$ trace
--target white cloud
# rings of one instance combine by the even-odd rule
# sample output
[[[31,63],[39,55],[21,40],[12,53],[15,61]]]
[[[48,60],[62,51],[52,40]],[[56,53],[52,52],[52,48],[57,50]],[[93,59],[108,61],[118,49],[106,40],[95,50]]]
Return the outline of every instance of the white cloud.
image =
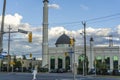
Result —
[[[23,17],[17,13],[16,13],[13,15],[7,14],[5,17],[5,22],[4,20],[5,24],[9,25],[13,25],[16,26],[20,24]],[[0,23],[2,19],[2,16],[0,16]]]
[[[48,7],[51,8],[55,9],[59,9],[61,7],[57,4],[49,4]]]
[[[105,36],[110,35],[108,34],[112,31],[111,30],[110,28],[99,28],[95,29],[97,28],[88,27],[86,30],[88,35],[94,35],[101,36]]]
[[[80,8],[84,10],[88,10],[89,8],[85,5],[81,4],[80,7]]]
[[[13,53],[13,52],[17,54],[29,54],[30,52],[34,54],[33,55],[37,53],[41,54],[42,53],[41,48],[42,50],[42,28],[41,24],[40,26],[32,26],[28,23],[21,23],[21,21],[23,18],[22,16],[17,13],[13,15],[6,15],[5,22],[5,24],[10,24],[14,25],[14,29],[12,25],[13,31],[18,29],[19,28],[25,30],[34,32],[33,33],[33,42],[31,43],[28,42],[28,35],[26,34],[17,33],[15,34],[11,34],[11,40],[12,38],[11,45],[11,53]],[[83,32],[83,29],[76,30],[72,30],[72,31],[68,29],[67,29],[63,26],[57,26],[49,28],[48,32],[49,40],[49,44],[50,42],[53,46],[54,44],[58,38],[58,37],[64,33],[68,35],[68,36],[72,36],[74,37],[76,41],[76,45],[83,44],[83,36],[82,39],[80,33]],[[111,32],[114,34],[118,34],[117,33],[113,32],[111,28],[99,28],[87,27],[86,29],[87,37],[87,41],[89,45],[89,37],[92,36],[96,35],[97,36],[108,36]],[[103,42],[101,43],[106,44],[105,39],[104,37],[104,39],[100,37],[98,38],[99,37],[95,38],[94,36],[95,40],[95,43]],[[6,40],[4,40],[4,50],[6,51],[8,50],[7,43],[8,34],[4,35],[5,38],[6,36]],[[116,28],[116,32],[118,32],[120,35],[120,26],[119,24]],[[114,40],[118,41],[119,39],[118,37],[114,38]],[[7,31],[8,25],[5,25],[7,27],[6,29]],[[1,21],[1,16],[0,19]],[[10,22],[8,21],[11,20]]]
[[[120,34],[120,25],[118,25],[117,28],[117,33]]]

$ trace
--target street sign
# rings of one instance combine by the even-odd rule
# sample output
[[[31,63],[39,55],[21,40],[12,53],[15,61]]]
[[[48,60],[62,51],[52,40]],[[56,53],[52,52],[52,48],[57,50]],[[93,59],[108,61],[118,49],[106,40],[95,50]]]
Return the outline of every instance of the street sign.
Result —
[[[0,55],[0,59],[3,59],[5,57],[2,55]]]
[[[19,32],[26,34],[29,32],[21,29],[18,29],[18,33]]]

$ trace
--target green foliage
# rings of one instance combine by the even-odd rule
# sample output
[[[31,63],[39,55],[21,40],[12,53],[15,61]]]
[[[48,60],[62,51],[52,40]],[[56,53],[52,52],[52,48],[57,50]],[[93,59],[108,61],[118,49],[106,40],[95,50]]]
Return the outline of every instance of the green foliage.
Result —
[[[16,68],[20,68],[22,65],[20,61],[16,61],[14,67]]]
[[[26,61],[26,56],[24,55],[22,55],[24,61],[25,59]]]

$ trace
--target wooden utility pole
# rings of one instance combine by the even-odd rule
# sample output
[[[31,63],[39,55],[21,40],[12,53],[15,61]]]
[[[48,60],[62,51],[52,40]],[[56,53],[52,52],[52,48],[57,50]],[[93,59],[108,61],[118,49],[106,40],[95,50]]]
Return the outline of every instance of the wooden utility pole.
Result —
[[[84,27],[84,65],[83,63],[84,67],[84,71],[83,69],[84,74],[82,75],[86,76],[87,74],[87,63],[86,58],[87,60],[86,53],[86,22],[82,22],[82,23]]]

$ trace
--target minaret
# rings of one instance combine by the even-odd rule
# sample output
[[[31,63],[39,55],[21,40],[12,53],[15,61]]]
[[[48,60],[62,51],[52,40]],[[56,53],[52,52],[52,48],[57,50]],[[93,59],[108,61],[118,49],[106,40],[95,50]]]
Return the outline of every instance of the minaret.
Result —
[[[44,5],[43,8],[43,35],[42,33],[43,37],[43,39],[42,42],[43,40],[42,45],[42,67],[48,68],[48,2],[50,1],[46,0],[43,0]]]
[[[89,59],[88,58],[89,62],[89,71],[92,69],[94,69],[94,62],[95,56],[93,50],[93,46],[94,48],[93,43],[94,41],[92,36],[90,39],[90,48]]]
[[[109,47],[112,47],[113,45],[113,36],[111,35],[109,35]]]

